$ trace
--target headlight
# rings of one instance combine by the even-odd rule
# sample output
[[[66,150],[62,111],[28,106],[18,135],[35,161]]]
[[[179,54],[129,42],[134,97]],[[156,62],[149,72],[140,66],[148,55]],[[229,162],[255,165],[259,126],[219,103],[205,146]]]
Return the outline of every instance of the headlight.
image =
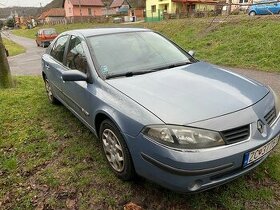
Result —
[[[198,149],[214,147],[224,145],[225,143],[221,136],[218,132],[189,127],[177,126],[164,126],[157,125],[153,126],[148,126],[143,130],[143,134],[151,139],[171,147],[183,149]]]
[[[273,90],[270,86],[269,88],[274,97],[276,112],[277,116],[280,111],[280,100],[278,96]]]

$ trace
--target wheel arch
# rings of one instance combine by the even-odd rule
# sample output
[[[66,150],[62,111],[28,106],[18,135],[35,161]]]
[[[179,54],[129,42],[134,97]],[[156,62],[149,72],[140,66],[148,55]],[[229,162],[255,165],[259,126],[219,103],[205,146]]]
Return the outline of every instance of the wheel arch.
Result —
[[[94,124],[97,137],[99,137],[99,133],[100,127],[102,122],[107,119],[113,122],[116,127],[117,127],[121,134],[122,134],[121,124],[119,120],[115,120],[115,118],[113,118],[108,112],[102,111],[100,111],[96,113],[94,120]]]

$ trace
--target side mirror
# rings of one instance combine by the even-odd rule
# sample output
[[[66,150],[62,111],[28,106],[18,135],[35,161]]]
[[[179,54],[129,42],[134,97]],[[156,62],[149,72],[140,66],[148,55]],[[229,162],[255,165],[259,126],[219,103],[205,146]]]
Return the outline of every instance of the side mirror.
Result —
[[[193,58],[195,55],[195,51],[191,50],[187,53],[190,54]]]
[[[87,81],[87,75],[84,73],[80,71],[76,70],[71,70],[67,71],[64,71],[62,74],[62,79],[65,81]]]

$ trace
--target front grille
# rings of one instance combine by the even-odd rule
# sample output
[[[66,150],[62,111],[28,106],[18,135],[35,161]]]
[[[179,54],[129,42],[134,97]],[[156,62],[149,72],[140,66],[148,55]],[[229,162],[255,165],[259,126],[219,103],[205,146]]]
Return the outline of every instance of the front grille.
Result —
[[[250,125],[247,125],[243,126],[231,129],[224,131],[221,132],[222,135],[226,143],[226,144],[230,144],[242,141],[248,139],[248,138],[250,135]]]
[[[269,126],[270,124],[271,126],[272,122],[276,119],[276,110],[274,106],[264,117],[264,118]]]

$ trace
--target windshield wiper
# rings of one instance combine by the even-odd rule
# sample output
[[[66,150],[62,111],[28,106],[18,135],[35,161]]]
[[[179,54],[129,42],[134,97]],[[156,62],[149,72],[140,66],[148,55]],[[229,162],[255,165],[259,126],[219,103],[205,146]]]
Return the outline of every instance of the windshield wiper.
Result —
[[[170,69],[173,68],[186,65],[191,64],[193,63],[191,62],[180,62],[178,63],[170,64],[156,68],[152,69],[153,70],[157,71],[158,70]]]
[[[132,76],[144,74],[153,72],[161,70],[173,68],[186,65],[191,64],[193,63],[189,62],[178,62],[180,63],[176,63],[163,66],[151,69],[152,70],[140,71],[132,72],[118,73],[120,74],[107,75],[106,78],[107,79],[119,77],[132,77]]]
[[[137,75],[139,75],[149,73],[157,71],[153,69],[151,70],[142,71],[132,72],[128,72],[116,74],[106,76],[106,79],[114,78],[119,77],[131,77]]]

